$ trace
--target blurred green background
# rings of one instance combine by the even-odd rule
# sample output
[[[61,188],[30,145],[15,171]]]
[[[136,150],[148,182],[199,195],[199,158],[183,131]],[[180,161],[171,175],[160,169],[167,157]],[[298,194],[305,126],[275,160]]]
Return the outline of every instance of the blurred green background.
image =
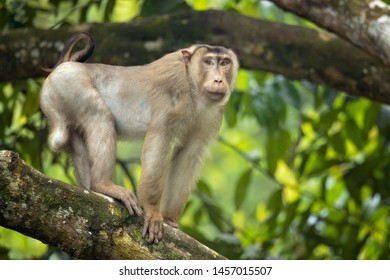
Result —
[[[227,109],[219,139],[211,147],[210,156],[205,163],[197,190],[191,196],[180,224],[181,229],[198,240],[229,258],[235,259],[388,259],[390,255],[390,234],[388,229],[390,205],[389,108],[364,98],[352,97],[336,90],[304,81],[291,81],[279,75],[240,69],[237,85]],[[64,153],[53,155],[47,145],[47,124],[39,108],[39,94],[43,79],[29,79],[24,81],[0,83],[0,149],[16,150],[26,162],[47,175],[76,185],[70,160]],[[81,0],[35,0],[13,1],[0,1],[0,29],[9,30],[25,27],[54,28],[86,22],[124,22],[141,15],[151,15],[183,8],[183,1]],[[315,28],[311,23],[282,11],[267,1],[243,0],[186,0],[187,8],[198,10],[216,9],[231,10],[256,18]],[[0,227],[0,259],[60,259],[69,257],[57,250],[16,232]],[[116,182],[132,189],[139,181],[140,168],[139,159],[141,144],[119,143],[118,162],[116,169]]]

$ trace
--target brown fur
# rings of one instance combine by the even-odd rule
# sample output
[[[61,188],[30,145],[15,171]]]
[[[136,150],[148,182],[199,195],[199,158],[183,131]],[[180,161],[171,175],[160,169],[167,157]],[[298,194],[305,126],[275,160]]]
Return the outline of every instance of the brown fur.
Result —
[[[98,64],[90,64],[66,61],[74,44],[68,43],[57,66],[46,80],[42,88],[41,105],[43,111],[49,120],[51,128],[50,143],[54,150],[64,149],[69,152],[75,166],[75,173],[80,185],[91,190],[105,194],[122,201],[126,206],[131,214],[144,214],[145,220],[143,235],[148,235],[148,241],[157,243],[162,237],[162,221],[176,227],[188,197],[196,183],[209,142],[216,137],[223,117],[224,108],[229,98],[237,74],[238,64],[236,55],[229,49],[204,45],[196,45],[169,54],[145,66],[123,67]],[[116,185],[112,182],[115,167],[116,141],[118,137],[128,139],[144,139],[141,163],[142,171],[138,193],[139,204],[137,199],[130,190]],[[78,40],[76,34],[72,40]]]

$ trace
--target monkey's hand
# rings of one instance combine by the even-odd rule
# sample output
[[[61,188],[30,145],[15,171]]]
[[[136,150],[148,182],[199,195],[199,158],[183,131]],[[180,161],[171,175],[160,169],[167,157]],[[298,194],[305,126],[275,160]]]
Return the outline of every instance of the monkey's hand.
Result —
[[[151,206],[144,206],[144,225],[142,235],[143,239],[144,237],[145,239],[148,234],[148,242],[151,243],[158,243],[162,238],[162,232],[163,218],[157,207]]]

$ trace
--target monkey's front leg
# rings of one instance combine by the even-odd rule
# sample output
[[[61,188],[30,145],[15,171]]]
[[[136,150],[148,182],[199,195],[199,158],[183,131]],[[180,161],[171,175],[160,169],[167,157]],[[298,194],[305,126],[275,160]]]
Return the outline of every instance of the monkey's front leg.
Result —
[[[201,133],[202,129],[201,127],[196,129],[197,133],[191,134],[184,146],[176,150],[173,156],[167,188],[164,192],[161,201],[160,209],[164,219],[164,222],[173,227],[177,228],[179,219],[182,213],[190,194],[196,185],[196,181],[198,180],[204,156],[206,154],[208,144],[215,133],[209,129],[210,136],[205,133]]]
[[[163,218],[159,209],[160,199],[168,181],[169,163],[170,160],[169,155],[170,144],[168,135],[163,131],[154,130],[153,128],[149,128],[145,138],[142,156],[142,171],[138,193],[139,200],[144,211],[144,218],[143,237],[148,236],[148,243],[158,243],[162,236],[162,232]]]

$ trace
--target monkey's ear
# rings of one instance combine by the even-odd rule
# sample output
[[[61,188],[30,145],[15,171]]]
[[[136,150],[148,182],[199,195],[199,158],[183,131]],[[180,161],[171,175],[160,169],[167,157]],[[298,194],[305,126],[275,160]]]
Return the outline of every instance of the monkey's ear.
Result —
[[[188,64],[190,61],[191,60],[192,52],[187,49],[183,49],[182,51],[181,49],[181,52],[183,56],[183,60],[185,64],[185,65],[189,65]]]

